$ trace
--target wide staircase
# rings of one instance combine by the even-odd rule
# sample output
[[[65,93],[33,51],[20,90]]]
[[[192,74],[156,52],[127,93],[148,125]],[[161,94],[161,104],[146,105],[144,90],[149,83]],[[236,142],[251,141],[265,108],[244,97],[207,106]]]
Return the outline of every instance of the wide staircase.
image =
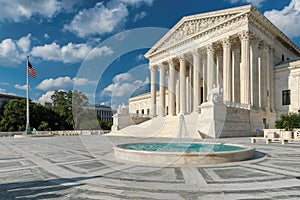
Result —
[[[191,114],[189,115],[184,115],[184,117],[176,116],[156,117],[152,119],[137,125],[132,125],[118,131],[110,133],[112,135],[124,136],[139,137],[154,137],[183,138],[201,138],[197,131],[197,125],[199,114]]]

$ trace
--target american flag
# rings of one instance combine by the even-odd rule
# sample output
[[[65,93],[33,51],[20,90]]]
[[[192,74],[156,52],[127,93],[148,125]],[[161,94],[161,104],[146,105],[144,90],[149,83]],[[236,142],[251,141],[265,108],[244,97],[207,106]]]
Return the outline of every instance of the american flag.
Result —
[[[30,74],[33,78],[37,78],[36,73],[34,68],[28,60],[28,70],[29,76]]]

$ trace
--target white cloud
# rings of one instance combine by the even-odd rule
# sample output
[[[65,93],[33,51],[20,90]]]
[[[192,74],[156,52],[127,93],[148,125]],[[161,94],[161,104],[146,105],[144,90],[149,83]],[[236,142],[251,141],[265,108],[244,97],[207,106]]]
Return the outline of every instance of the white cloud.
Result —
[[[267,11],[263,14],[273,23],[281,30],[290,37],[296,37],[300,36],[299,28],[300,26],[300,0],[292,0],[288,6],[286,6],[281,10],[275,10]]]
[[[147,14],[144,10],[143,12],[136,14],[133,21],[135,22],[142,19],[147,16]]]
[[[138,54],[140,55],[136,56],[136,61],[140,62],[141,61],[145,60],[145,58],[143,54]]]
[[[140,87],[145,84],[149,84],[149,80],[147,78],[145,81],[139,80],[132,80],[132,76],[128,73],[117,74],[113,79],[113,83],[108,86],[102,91],[101,96],[118,97],[130,97],[133,92]]]
[[[261,7],[262,3],[267,0],[229,0],[232,4],[239,3],[246,3],[251,4],[256,7]]]
[[[38,101],[39,102],[42,104],[48,103],[52,103],[52,101],[51,97],[54,93],[56,91],[48,91],[40,97]]]
[[[137,7],[145,3],[146,5],[151,6],[153,5],[154,0],[121,0],[121,2],[125,3],[132,6],[137,6]]]
[[[27,85],[23,85],[15,84],[14,88],[15,87],[17,89],[22,90],[26,90],[27,89]]]
[[[129,73],[124,73],[116,75],[113,79],[113,83],[119,83],[129,81],[133,78],[132,77]]]
[[[92,84],[94,84],[96,83],[85,78],[75,78],[77,77],[71,78],[67,76],[65,77],[59,77],[55,79],[52,78],[43,80],[36,88],[37,89],[44,90],[44,91],[48,90],[63,89],[71,87],[75,85],[80,86]]]
[[[6,90],[2,88],[0,88],[0,93],[5,94],[6,92]]]
[[[45,32],[44,37],[45,39],[49,39],[51,37],[46,33]]]
[[[28,52],[31,45],[31,39],[30,41],[31,34],[27,34],[29,35],[23,37],[19,39],[16,43],[20,49],[24,52]]]
[[[62,8],[60,4],[57,0],[21,0],[23,1],[15,0],[6,0],[4,1],[0,1],[1,12],[0,13],[0,21],[10,21],[19,22],[30,18],[34,15],[39,15],[43,17],[51,18],[61,10]]]
[[[0,66],[15,66],[15,65],[25,61],[26,57],[26,53],[29,51],[31,43],[30,39],[31,35],[32,34],[28,34],[27,36],[22,37],[18,40],[12,40],[11,38],[7,38],[1,41],[0,44]]]
[[[11,95],[16,96],[16,94],[14,93],[10,93],[12,92],[8,93],[7,94],[6,89],[0,88],[0,93],[3,94]]]
[[[0,21],[8,21],[19,22],[24,21],[31,18],[33,16],[40,16],[46,18],[52,18],[62,11],[70,12],[72,11],[74,6],[82,1],[82,0],[41,0],[2,0],[0,3],[1,10],[0,15]]]
[[[71,22],[70,24],[64,26],[65,30],[67,30],[76,33],[80,37],[84,37],[90,35],[100,35],[113,32],[117,27],[121,26],[125,22],[128,15],[129,14],[125,4],[121,3],[117,4],[113,7],[109,8],[104,6],[103,3],[98,3],[92,8],[83,10],[78,13]]]
[[[82,44],[78,44],[68,43],[67,45],[63,46],[60,47],[57,43],[53,42],[53,43],[35,47],[32,49],[31,54],[32,55],[36,57],[40,57],[45,60],[54,61],[61,61],[65,63],[73,63],[80,62],[83,60],[91,53],[92,54],[88,57],[89,59],[106,55],[110,55],[114,52],[111,48],[106,46],[93,48],[87,44],[81,43]]]

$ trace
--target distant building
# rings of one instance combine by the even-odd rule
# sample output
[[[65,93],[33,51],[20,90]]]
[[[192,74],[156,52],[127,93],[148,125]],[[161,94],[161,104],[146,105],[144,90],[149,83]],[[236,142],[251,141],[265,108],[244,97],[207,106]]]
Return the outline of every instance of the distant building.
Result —
[[[0,107],[1,107],[6,104],[10,102],[11,100],[18,99],[18,100],[25,99],[24,97],[20,97],[12,95],[4,94],[0,94]],[[0,112],[0,116],[1,118],[1,114]]]
[[[113,118],[112,117],[114,113],[114,112],[111,107],[110,107],[103,105],[97,105],[89,104],[87,107],[88,110],[94,110],[96,115],[98,116],[101,121],[106,122],[113,122]]]
[[[4,94],[0,94],[0,107],[3,106],[3,105],[8,103],[12,100],[16,99],[20,100],[23,99],[27,99],[24,97],[20,97],[12,95]]]

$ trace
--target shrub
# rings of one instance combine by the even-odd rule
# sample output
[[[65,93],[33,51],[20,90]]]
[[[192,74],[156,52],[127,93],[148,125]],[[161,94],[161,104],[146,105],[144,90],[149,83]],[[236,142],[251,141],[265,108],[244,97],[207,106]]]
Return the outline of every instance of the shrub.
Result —
[[[300,128],[300,116],[298,114],[294,113],[287,113],[289,114],[284,114],[280,116],[280,120],[275,121],[275,127],[278,129],[285,129],[287,131],[291,131],[295,128]]]

